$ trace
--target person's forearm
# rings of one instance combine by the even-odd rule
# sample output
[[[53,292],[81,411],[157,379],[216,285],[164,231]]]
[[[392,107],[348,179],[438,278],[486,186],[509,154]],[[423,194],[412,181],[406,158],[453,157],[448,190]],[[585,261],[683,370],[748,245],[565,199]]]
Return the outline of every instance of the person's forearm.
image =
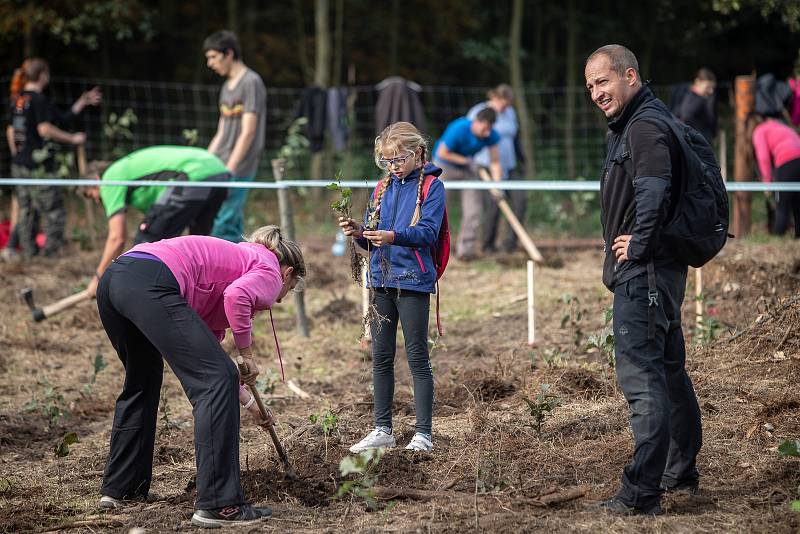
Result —
[[[440,149],[437,154],[438,158],[447,162],[453,163],[459,165],[469,165],[470,159],[464,156],[448,150]]]
[[[217,131],[207,148],[208,152],[213,154],[218,155],[218,149],[221,137],[221,132]]]
[[[238,137],[231,154],[225,166],[230,170],[235,173],[237,168],[246,155],[255,137],[255,131],[247,132],[243,131]]]
[[[499,162],[495,161],[490,163],[490,170],[493,181],[501,181],[502,177],[502,168]]]
[[[122,253],[125,243],[124,237],[114,236],[109,235],[107,239],[104,248],[101,259],[97,267],[95,274],[100,277],[111,262]]]
[[[38,132],[41,137],[62,143],[69,144],[73,143],[71,134],[50,123],[41,123],[38,128]]]
[[[8,146],[12,157],[16,156],[16,145],[14,139],[14,134],[13,127],[9,125],[6,129],[6,134]]]

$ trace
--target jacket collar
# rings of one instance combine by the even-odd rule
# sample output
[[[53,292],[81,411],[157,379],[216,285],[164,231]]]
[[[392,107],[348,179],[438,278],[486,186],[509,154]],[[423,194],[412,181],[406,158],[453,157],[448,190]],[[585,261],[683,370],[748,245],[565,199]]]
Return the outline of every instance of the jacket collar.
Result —
[[[616,133],[622,132],[629,121],[639,108],[646,103],[656,99],[649,87],[645,84],[636,94],[619,115],[608,122],[608,126],[610,130]]]

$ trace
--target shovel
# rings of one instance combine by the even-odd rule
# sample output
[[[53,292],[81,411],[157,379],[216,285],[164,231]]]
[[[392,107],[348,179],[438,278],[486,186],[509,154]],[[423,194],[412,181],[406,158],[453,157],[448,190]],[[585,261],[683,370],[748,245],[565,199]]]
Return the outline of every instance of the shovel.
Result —
[[[292,480],[297,480],[297,475],[295,469],[290,463],[287,455],[276,433],[273,422],[267,429],[278,454],[284,466],[286,477]],[[267,411],[265,407],[258,391],[253,385],[247,385],[256,402],[263,419],[268,419]],[[246,365],[243,358],[239,355],[237,362],[240,373],[243,375],[249,374],[249,370]]]

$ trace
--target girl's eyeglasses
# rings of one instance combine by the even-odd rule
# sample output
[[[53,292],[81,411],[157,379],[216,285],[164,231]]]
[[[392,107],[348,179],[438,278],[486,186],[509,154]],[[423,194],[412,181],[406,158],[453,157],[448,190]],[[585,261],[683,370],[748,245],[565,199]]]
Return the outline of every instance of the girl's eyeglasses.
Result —
[[[414,151],[409,151],[407,154],[394,158],[389,159],[385,158],[379,158],[378,163],[379,167],[383,169],[387,169],[391,166],[402,166],[414,155]]]

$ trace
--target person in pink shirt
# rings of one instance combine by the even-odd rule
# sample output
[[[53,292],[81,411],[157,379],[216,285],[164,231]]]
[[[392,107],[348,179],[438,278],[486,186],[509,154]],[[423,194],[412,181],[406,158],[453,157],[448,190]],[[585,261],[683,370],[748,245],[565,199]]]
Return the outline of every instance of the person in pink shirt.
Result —
[[[763,182],[789,182],[800,181],[800,136],[794,129],[779,121],[755,113],[747,118],[746,127],[753,144],[754,153]],[[800,193],[796,192],[776,192],[777,204],[774,225],[772,229],[773,234],[782,235],[786,232],[791,215],[794,219],[794,238],[800,238]]]
[[[100,506],[114,509],[124,500],[145,500],[150,487],[157,415],[164,360],[170,365],[193,406],[197,495],[192,524],[208,528],[254,523],[272,514],[270,508],[257,508],[245,502],[240,480],[239,447],[239,402],[250,402],[250,394],[241,390],[240,383],[254,384],[260,371],[251,350],[252,322],[254,315],[278,303],[303,280],[306,271],[302,253],[297,244],[282,237],[279,227],[263,226],[240,244],[208,236],[185,236],[137,245],[115,260],[105,271],[97,288],[97,304],[103,326],[126,371],[123,389],[117,400]],[[220,344],[229,328],[234,342],[250,373],[242,375]]]

